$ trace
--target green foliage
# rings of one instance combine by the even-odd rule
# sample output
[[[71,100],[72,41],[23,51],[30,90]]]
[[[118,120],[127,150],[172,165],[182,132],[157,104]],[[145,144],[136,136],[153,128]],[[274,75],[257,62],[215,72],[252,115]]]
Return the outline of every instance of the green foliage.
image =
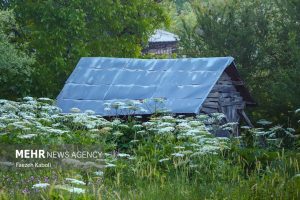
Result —
[[[100,116],[94,115],[91,110],[81,113],[79,109],[72,108],[70,114],[61,114],[59,109],[52,105],[53,101],[47,98],[34,99],[30,97],[26,97],[20,102],[0,100],[0,146],[6,146],[0,149],[0,154],[6,156],[9,152],[13,152],[8,144],[21,146],[28,144],[32,147],[38,147],[43,149],[58,150],[60,146],[69,147],[68,144],[75,144],[76,150],[80,144],[83,148],[94,144],[103,151],[102,159],[94,159],[88,162],[76,160],[84,165],[76,165],[74,161],[64,162],[64,167],[58,166],[43,169],[31,168],[21,170],[14,167],[14,163],[4,160],[0,160],[0,199],[124,199],[261,199],[299,199],[300,190],[299,169],[300,156],[296,151],[286,150],[279,148],[261,147],[255,143],[256,135],[252,139],[240,138],[216,138],[206,130],[215,130],[224,116],[220,114],[204,115],[193,117],[162,115],[151,116],[148,122],[139,121],[139,117],[130,117],[126,120],[115,118],[109,121]],[[265,133],[271,136],[276,131],[270,128],[266,128]],[[132,110],[136,110],[134,101],[128,104]],[[125,105],[119,104],[110,105],[122,109]],[[271,124],[265,120],[260,120],[261,124]],[[262,130],[251,130],[254,132],[261,134]],[[278,139],[282,139],[280,135],[274,134]],[[253,146],[244,146],[247,142]]]
[[[114,1],[106,0],[93,0],[83,1],[77,0],[65,1],[61,0],[57,1],[52,0],[48,1],[21,1],[7,1],[2,7],[13,7],[20,27],[18,43],[29,43],[28,49],[35,52],[37,61],[34,66],[35,70],[32,76],[33,81],[30,88],[32,96],[44,96],[55,97],[61,89],[64,83],[80,58],[86,56],[104,56],[127,57],[138,57],[141,53],[142,45],[146,43],[148,36],[157,28],[164,24],[168,24],[169,20],[163,8],[156,1],[142,0],[123,1],[119,0]]]
[[[242,129],[241,135],[242,141],[242,145],[247,148],[253,148],[278,149],[282,148],[289,149],[293,149],[298,148],[296,144],[298,139],[298,135],[295,135],[295,130],[292,128],[284,128],[281,126],[272,126],[274,127],[264,128],[255,128],[251,129],[247,128],[243,130]]]
[[[163,2],[163,6],[168,10],[170,17],[171,18],[170,25],[167,29],[177,34],[184,30],[183,21],[184,21],[188,22],[188,26],[191,28],[197,23],[196,16],[197,15],[193,12],[193,8],[191,4],[187,1],[176,1],[168,0]]]
[[[0,86],[0,93],[2,97],[14,98],[20,96],[28,94],[31,81],[31,77],[32,69],[31,65],[34,63],[34,58],[26,53],[23,48],[14,43],[15,38],[16,40],[15,32],[18,28],[12,11],[4,11],[0,10]]]
[[[257,118],[267,117],[276,122],[286,123],[291,111],[299,107],[299,82],[300,70],[299,66],[300,58],[299,54],[300,42],[298,20],[299,22],[299,9],[300,1],[244,1],[239,0],[219,1],[216,0],[203,3],[196,1],[192,4],[197,18],[197,24],[191,27],[189,20],[184,20],[184,30],[181,34],[181,42],[183,49],[181,53],[190,57],[205,56],[233,56],[236,60],[237,65],[241,74],[259,106],[253,113],[253,116]]]

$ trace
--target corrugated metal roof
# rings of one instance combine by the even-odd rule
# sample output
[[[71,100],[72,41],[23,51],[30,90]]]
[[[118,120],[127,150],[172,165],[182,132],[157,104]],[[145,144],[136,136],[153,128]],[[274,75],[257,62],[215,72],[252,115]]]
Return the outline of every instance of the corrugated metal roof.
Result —
[[[172,33],[162,30],[158,29],[159,30],[156,30],[154,34],[149,38],[148,42],[174,42],[179,40],[179,37],[176,35]]]
[[[86,58],[81,58],[75,69],[66,82],[61,92],[57,98],[57,105],[66,113],[70,112],[71,108],[76,107],[82,110],[93,110],[98,114],[106,116],[115,114],[104,111],[104,103],[118,101],[124,102],[130,100],[141,100],[146,99],[161,98],[165,99],[165,107],[174,113],[199,113],[202,104],[213,87],[225,69],[235,60],[231,57],[199,58],[171,59],[143,59],[121,58],[87,57]],[[153,113],[150,108],[146,114]]]

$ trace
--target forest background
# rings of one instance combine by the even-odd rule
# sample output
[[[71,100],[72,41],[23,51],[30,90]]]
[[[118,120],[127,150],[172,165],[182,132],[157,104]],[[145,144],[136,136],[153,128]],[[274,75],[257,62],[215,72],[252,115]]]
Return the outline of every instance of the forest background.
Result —
[[[245,0],[143,0],[88,0],[84,1],[78,0],[50,0],[44,1],[2,0],[0,4],[0,98],[15,100],[23,96],[46,97],[55,98],[80,58],[84,56],[143,57],[141,51],[147,44],[148,37],[157,29],[165,29],[180,36],[179,49],[175,57],[203,57],[230,56],[234,57],[239,71],[259,106],[248,110],[253,120],[264,118],[289,127],[298,124],[293,113],[300,105],[300,0],[277,0],[273,1]]]

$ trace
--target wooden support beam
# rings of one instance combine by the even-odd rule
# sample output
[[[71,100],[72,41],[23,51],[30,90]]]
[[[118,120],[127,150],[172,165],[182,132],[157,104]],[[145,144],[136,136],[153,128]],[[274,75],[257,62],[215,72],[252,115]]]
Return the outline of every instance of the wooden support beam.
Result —
[[[250,120],[244,111],[245,110],[241,110],[238,112],[245,121],[246,122],[248,126],[253,127],[254,127]]]

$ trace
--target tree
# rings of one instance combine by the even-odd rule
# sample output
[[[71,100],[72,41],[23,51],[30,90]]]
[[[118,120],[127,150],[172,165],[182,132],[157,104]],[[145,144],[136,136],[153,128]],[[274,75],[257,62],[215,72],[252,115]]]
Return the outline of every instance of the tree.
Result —
[[[196,16],[194,12],[193,11],[192,4],[187,1],[183,0],[177,1],[171,0],[167,0],[162,3],[162,4],[168,11],[169,14],[172,20],[171,19],[170,24],[168,28],[171,32],[176,33],[180,33],[178,32],[182,31],[183,27],[182,21],[188,21],[188,25],[191,27],[195,25],[196,23]]]
[[[188,21],[183,22],[184,30],[181,34],[181,43],[184,49],[182,53],[190,57],[201,56],[233,56],[236,60],[237,65],[240,71],[259,106],[252,114],[257,118],[264,117],[269,117],[275,121],[283,123],[286,122],[290,112],[299,107],[300,90],[299,79],[300,75],[299,54],[300,43],[299,32],[299,13],[299,0],[265,1],[236,0],[220,1],[216,0],[200,4],[193,4],[197,19],[196,26],[190,27]]]
[[[28,54],[13,42],[15,38],[14,30],[18,29],[12,11],[4,11],[0,10],[0,86],[0,98],[16,98],[16,97],[28,94],[28,90],[31,80],[30,76],[32,72],[31,66],[34,62],[34,58]]]
[[[164,23],[168,23],[168,18],[162,7],[155,0],[133,0],[129,1],[119,0],[88,0],[84,1],[78,0],[71,0],[67,1],[63,0],[32,1],[16,0],[10,2],[9,7],[14,8],[19,23],[21,27],[19,42],[21,43],[28,42],[30,50],[35,52],[36,56],[35,73],[33,74],[32,95],[37,96],[44,96],[55,97],[61,89],[66,79],[72,71],[80,58],[84,56],[105,56],[128,57],[136,57],[140,56],[142,46],[153,31]]]

